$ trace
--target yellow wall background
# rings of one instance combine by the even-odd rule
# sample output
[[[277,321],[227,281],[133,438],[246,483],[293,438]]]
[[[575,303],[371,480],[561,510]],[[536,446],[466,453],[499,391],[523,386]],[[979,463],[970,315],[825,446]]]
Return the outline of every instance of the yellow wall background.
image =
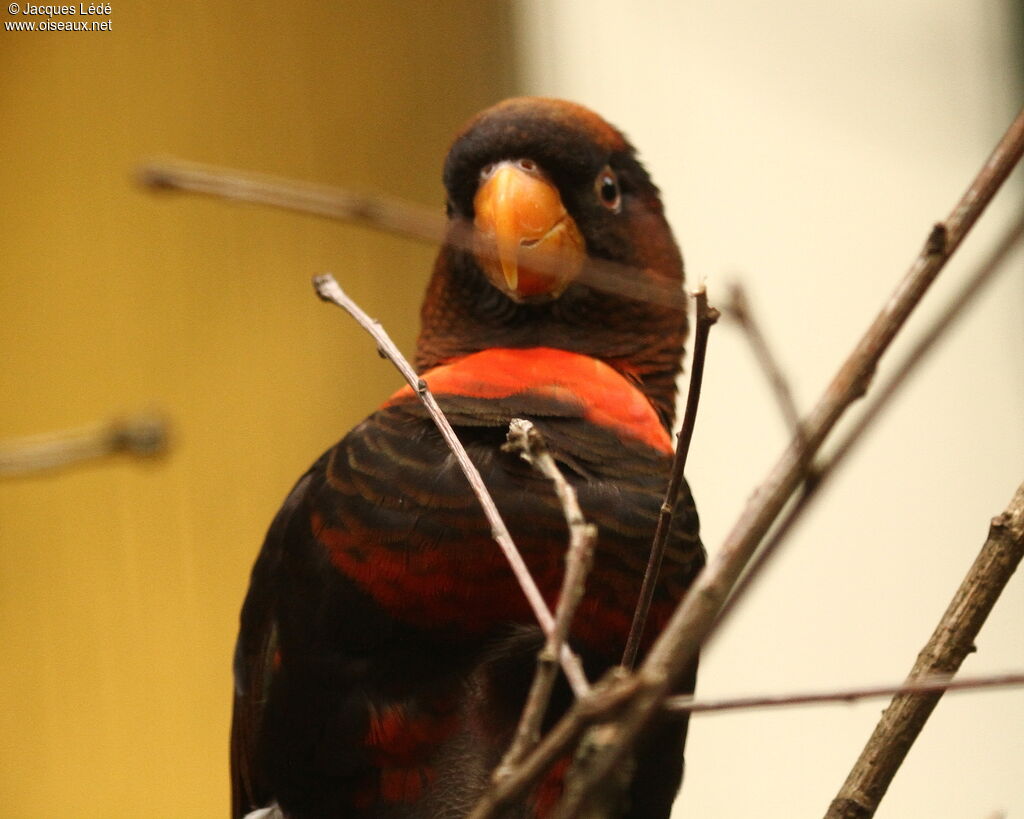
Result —
[[[449,138],[468,115],[512,90],[510,10],[503,2],[298,2],[265,6],[237,2],[175,3],[112,3],[111,32],[0,32],[0,438],[71,427],[146,407],[163,409],[174,423],[169,455],[147,464],[117,459],[0,483],[0,642],[5,660],[0,682],[0,802],[4,816],[214,816],[227,814],[230,662],[239,606],[264,529],[293,481],[318,454],[386,396],[399,380],[351,321],[313,296],[309,277],[328,269],[410,351],[418,324],[417,308],[434,251],[404,240],[310,218],[192,197],[146,194],[132,183],[133,170],[144,158],[167,155],[378,191],[441,206],[440,166]]]

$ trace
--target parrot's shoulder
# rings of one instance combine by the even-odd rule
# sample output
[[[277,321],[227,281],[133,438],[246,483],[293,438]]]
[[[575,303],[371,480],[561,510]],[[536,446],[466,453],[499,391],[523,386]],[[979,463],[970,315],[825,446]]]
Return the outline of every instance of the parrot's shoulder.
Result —
[[[545,418],[575,420],[606,431],[630,444],[639,444],[661,453],[672,452],[670,437],[662,418],[634,380],[605,362],[590,356],[550,347],[492,348],[468,355],[431,369],[423,374],[423,379],[454,425],[507,424],[512,417]],[[414,405],[418,397],[408,385],[396,392],[383,408]]]

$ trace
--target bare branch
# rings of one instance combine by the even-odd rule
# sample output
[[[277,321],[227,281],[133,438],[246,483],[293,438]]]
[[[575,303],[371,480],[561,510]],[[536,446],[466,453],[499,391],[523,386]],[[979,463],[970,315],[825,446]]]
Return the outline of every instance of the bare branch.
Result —
[[[677,713],[713,713],[726,711],[814,704],[850,703],[858,700],[899,694],[928,693],[951,691],[968,691],[1019,686],[1024,685],[1024,672],[1018,672],[953,679],[951,675],[939,675],[916,677],[910,682],[810,692],[713,699],[700,699],[690,696],[669,697],[665,703],[665,711]]]
[[[908,352],[826,460],[815,467],[796,503],[790,507],[764,543],[728,599],[707,639],[711,639],[734,612],[737,601],[741,600],[775,554],[781,543],[818,497],[858,442],[879,418],[916,368],[925,360],[936,344],[967,312],[970,307],[1024,237],[1024,212],[1010,226],[985,260],[969,278]]]
[[[908,677],[909,682],[938,674],[953,675],[973,648],[976,637],[1004,588],[1024,555],[1024,484],[1020,485],[1005,511],[992,520],[987,539],[980,552],[928,642],[919,655]],[[941,690],[933,693],[901,694],[893,699],[826,814],[826,819],[862,819],[873,816],[889,785],[942,694]]]
[[[686,406],[682,426],[680,430],[666,494],[661,507],[648,562],[622,660],[622,666],[631,670],[635,665],[646,624],[684,475],[685,467],[696,421],[709,333],[719,316],[719,311],[708,304],[706,289],[702,286],[693,294],[696,302],[696,320],[693,355]]]
[[[138,171],[141,185],[152,189],[184,191],[253,204],[258,204],[350,222],[424,241],[438,243],[443,239],[446,221],[440,212],[384,196],[363,194],[344,189],[294,181],[268,175],[238,171],[176,160],[149,163]]]
[[[168,424],[165,418],[151,414],[140,414],[99,424],[16,439],[0,440],[0,478],[23,476],[121,453],[135,457],[146,458],[160,455],[166,451],[168,440]]]
[[[591,783],[597,783],[619,764],[645,726],[657,716],[675,678],[683,673],[713,625],[725,599],[761,539],[805,477],[808,462],[850,404],[864,393],[878,362],[917,304],[1024,153],[1024,111],[1020,113],[945,222],[933,228],[924,247],[891,297],[837,373],[835,378],[803,424],[804,439],[792,442],[750,501],[713,561],[698,576],[641,667],[639,693],[631,698],[616,721],[617,741],[609,743],[588,771]],[[576,719],[573,708],[552,731],[560,734]],[[581,803],[563,804],[563,815],[572,816]],[[533,754],[523,764],[531,765]]]
[[[597,530],[594,525],[587,523],[579,506],[575,490],[564,477],[538,431],[531,422],[523,419],[512,419],[506,449],[519,452],[523,458],[552,482],[569,528],[569,545],[566,558],[566,567],[555,613],[555,624],[537,658],[537,669],[512,744],[493,776],[496,780],[504,777],[539,741],[541,725],[548,706],[557,674],[557,659],[568,636],[571,623],[585,590],[585,580],[591,566]]]
[[[725,309],[727,314],[737,322],[748,342],[755,357],[771,388],[782,415],[791,435],[798,437],[802,435],[800,416],[788,381],[754,315],[745,290],[741,283],[736,282],[729,287],[729,300]]]
[[[421,400],[455,457],[478,499],[492,529],[492,536],[499,545],[546,636],[550,636],[555,626],[554,618],[511,536],[477,470],[423,379],[419,377],[380,324],[363,311],[341,288],[331,274],[314,277],[314,286],[321,299],[334,303],[350,314],[376,341],[380,353],[396,367]],[[574,692],[579,698],[589,690],[589,685],[578,658],[564,644],[559,659]]]

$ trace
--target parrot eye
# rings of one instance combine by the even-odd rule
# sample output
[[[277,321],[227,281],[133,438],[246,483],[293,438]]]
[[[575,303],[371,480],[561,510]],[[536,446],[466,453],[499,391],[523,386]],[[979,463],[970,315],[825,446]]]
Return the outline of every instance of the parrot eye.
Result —
[[[617,178],[614,172],[611,168],[606,166],[598,176],[595,183],[595,190],[602,204],[608,209],[614,213],[618,213],[621,208],[621,194]]]

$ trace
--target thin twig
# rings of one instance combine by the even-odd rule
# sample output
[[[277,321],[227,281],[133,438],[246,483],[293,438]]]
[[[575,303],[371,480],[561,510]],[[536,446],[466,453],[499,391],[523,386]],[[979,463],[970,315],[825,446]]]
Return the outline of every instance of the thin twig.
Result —
[[[375,340],[379,350],[399,371],[425,406],[459,464],[480,504],[491,527],[493,537],[500,547],[546,636],[550,636],[555,626],[554,617],[528,569],[479,473],[423,379],[419,377],[380,324],[363,311],[341,288],[330,273],[314,277],[314,286],[321,299],[331,302],[348,312]],[[583,696],[590,688],[579,659],[563,644],[559,659],[576,697]]]
[[[791,435],[795,437],[802,435],[800,416],[790,385],[760,326],[751,307],[745,288],[738,281],[729,286],[729,298],[725,310],[739,325],[755,357],[771,388],[780,411]]]
[[[938,674],[954,675],[973,648],[976,637],[999,597],[1024,555],[1024,483],[1022,483],[1004,512],[993,518],[986,541],[926,645],[919,655],[908,677],[909,681]],[[885,711],[849,775],[825,815],[827,819],[866,819],[873,816],[890,783],[942,695],[942,690],[932,693],[900,694],[895,697]]]
[[[566,567],[555,613],[555,624],[537,658],[537,668],[512,744],[494,774],[495,780],[504,777],[539,741],[541,727],[557,676],[557,659],[568,636],[570,625],[584,593],[586,577],[591,567],[597,529],[586,521],[579,506],[576,492],[563,475],[536,427],[525,419],[512,419],[506,449],[518,452],[529,463],[552,482],[569,530],[569,544],[566,557]]]
[[[141,414],[98,424],[56,432],[0,441],[0,478],[24,476],[121,453],[136,457],[147,458],[159,455],[166,451],[168,439],[168,423],[163,417],[151,414]]]
[[[798,499],[786,512],[762,546],[724,605],[706,642],[716,635],[735,610],[737,601],[743,599],[752,583],[762,576],[765,567],[793,528],[813,504],[866,432],[874,425],[917,367],[925,360],[936,345],[967,312],[970,307],[1024,238],[1024,212],[1009,227],[994,248],[915,343],[886,381],[874,394],[869,404],[848,429],[842,439],[825,460],[815,466]]]
[[[647,620],[683,479],[689,449],[695,427],[700,395],[709,333],[719,316],[719,311],[708,304],[706,289],[702,286],[693,293],[696,305],[694,348],[684,419],[679,433],[668,485],[659,515],[649,557],[622,660],[622,666],[630,670],[635,666]]]
[[[708,303],[706,288],[702,285],[693,293],[696,308],[694,347],[686,405],[664,500],[659,511],[659,517],[621,665],[628,671],[634,668],[639,652],[682,484],[689,450],[695,428],[710,329],[718,320],[720,312]],[[576,762],[566,778],[563,802],[567,804],[558,815],[573,815],[588,797],[593,781],[589,768],[591,762],[606,745],[616,741],[614,729],[601,725],[591,730],[581,743]],[[617,802],[628,785],[628,776],[604,777],[605,791],[601,796],[609,802]]]
[[[682,696],[671,697],[666,700],[664,708],[669,713],[712,713],[728,711],[814,704],[831,704],[901,694],[965,691],[1012,687],[1024,685],[1024,673],[1017,672],[953,679],[951,675],[940,675],[917,677],[910,682],[810,692],[711,699]]]
[[[934,226],[924,247],[888,302],[855,347],[803,425],[805,440],[792,442],[750,501],[713,561],[698,576],[638,671],[642,683],[617,719],[618,738],[590,768],[591,782],[597,783],[615,767],[632,746],[640,732],[658,713],[676,678],[689,666],[714,622],[725,599],[761,539],[805,477],[809,460],[849,406],[864,393],[878,362],[915,307],[1024,153],[1024,111],[1020,112],[944,224]],[[575,719],[573,708],[552,731],[560,732]],[[581,802],[561,806],[564,816],[573,816]],[[518,779],[520,789],[528,787],[534,780]],[[523,762],[530,767],[536,752]]]

